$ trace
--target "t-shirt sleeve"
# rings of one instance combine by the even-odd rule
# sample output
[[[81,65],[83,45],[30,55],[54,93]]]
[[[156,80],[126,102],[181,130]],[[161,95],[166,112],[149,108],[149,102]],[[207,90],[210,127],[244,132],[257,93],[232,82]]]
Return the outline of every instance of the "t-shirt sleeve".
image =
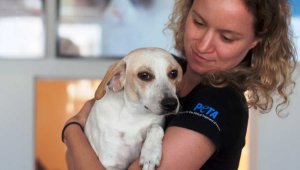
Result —
[[[204,135],[210,139],[215,145],[217,150],[218,148],[225,143],[224,134],[229,131],[230,124],[236,122],[231,119],[237,119],[241,113],[233,113],[232,106],[229,104],[238,105],[242,105],[239,103],[235,103],[240,99],[236,98],[232,98],[232,91],[222,88],[204,87],[200,87],[195,89],[186,97],[181,99],[181,103],[182,107],[181,111],[167,122],[167,127],[176,126],[186,128],[195,131]]]

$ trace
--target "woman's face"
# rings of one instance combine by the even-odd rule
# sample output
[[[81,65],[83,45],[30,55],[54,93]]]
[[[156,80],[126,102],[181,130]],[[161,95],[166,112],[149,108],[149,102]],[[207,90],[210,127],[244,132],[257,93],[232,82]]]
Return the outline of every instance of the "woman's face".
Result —
[[[254,35],[253,24],[254,17],[247,9],[241,0],[194,0],[193,4],[187,17],[184,36],[184,46],[187,59],[189,64],[188,68],[197,73],[215,72],[217,71],[228,70],[238,65],[243,59],[249,50],[257,44],[258,40]]]

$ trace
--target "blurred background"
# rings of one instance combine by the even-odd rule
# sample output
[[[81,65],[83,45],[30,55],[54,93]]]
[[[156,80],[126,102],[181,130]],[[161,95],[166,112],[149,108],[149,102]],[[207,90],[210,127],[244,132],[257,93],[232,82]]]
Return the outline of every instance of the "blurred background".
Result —
[[[19,0],[0,0],[0,121],[0,169],[7,170],[31,170],[35,169],[60,170],[67,169],[64,158],[65,146],[61,141],[60,135],[64,122],[81,108],[83,102],[93,97],[94,92],[105,73],[109,65],[125,55],[134,48],[154,46],[163,48],[175,54],[171,33],[164,29],[168,20],[174,1],[170,0]],[[299,63],[293,76],[297,84],[289,106],[286,111],[290,115],[286,118],[279,118],[273,109],[269,114],[261,114],[251,110],[246,146],[243,151],[240,170],[300,170],[299,155],[300,149],[298,145],[300,138],[299,128],[300,116],[299,112],[300,88]],[[300,53],[300,0],[290,0],[292,11],[292,29],[298,53]]]

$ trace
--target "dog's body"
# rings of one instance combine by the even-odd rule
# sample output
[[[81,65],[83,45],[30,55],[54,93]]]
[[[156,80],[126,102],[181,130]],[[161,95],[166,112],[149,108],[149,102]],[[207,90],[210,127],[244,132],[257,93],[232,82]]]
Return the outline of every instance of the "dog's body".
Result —
[[[164,122],[164,115],[177,112],[179,108],[179,104],[176,95],[176,87],[183,76],[181,68],[174,58],[168,53],[161,49],[155,48],[148,48],[146,49],[139,49],[132,52],[115,65],[111,66],[98,88],[95,97],[97,99],[92,109],[85,126],[85,132],[91,144],[105,168],[112,170],[127,169],[130,164],[140,156],[140,164],[146,169],[153,169],[160,164],[162,149],[162,139],[164,134],[162,126]]]

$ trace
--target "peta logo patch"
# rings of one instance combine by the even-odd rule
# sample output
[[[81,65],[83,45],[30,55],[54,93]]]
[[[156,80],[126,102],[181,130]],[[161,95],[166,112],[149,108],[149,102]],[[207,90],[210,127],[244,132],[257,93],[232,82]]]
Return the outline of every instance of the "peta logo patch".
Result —
[[[203,103],[199,103],[194,107],[193,111],[198,112],[207,116],[211,118],[212,119],[216,119],[217,115],[218,117],[219,112],[213,108],[209,106],[205,105],[201,104]]]

